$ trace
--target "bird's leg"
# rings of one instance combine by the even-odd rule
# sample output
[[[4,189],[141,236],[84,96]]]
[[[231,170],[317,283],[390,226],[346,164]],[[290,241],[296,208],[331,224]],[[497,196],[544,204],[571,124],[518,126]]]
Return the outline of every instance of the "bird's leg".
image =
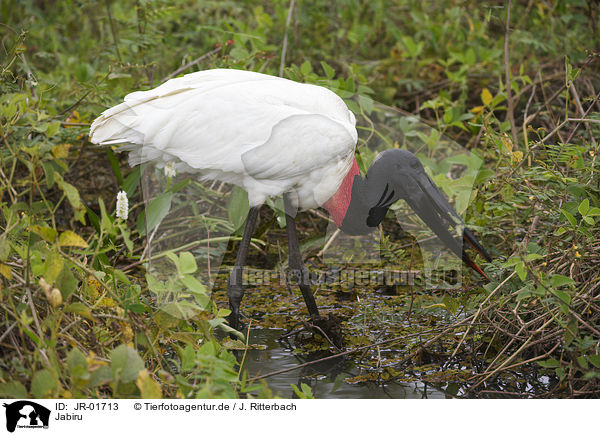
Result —
[[[244,231],[240,245],[238,249],[235,263],[228,280],[227,291],[231,313],[228,318],[229,324],[233,329],[239,329],[240,325],[239,317],[240,317],[239,309],[244,293],[244,288],[242,284],[243,269],[246,263],[247,254],[258,216],[259,207],[254,207],[249,210]]]
[[[313,322],[320,318],[317,306],[311,289],[308,271],[302,260],[296,228],[295,221],[291,214],[293,213],[291,200],[286,192],[284,195],[284,203],[286,219],[286,226],[288,238],[289,257],[288,262],[290,273],[298,275],[298,283],[310,315]]]

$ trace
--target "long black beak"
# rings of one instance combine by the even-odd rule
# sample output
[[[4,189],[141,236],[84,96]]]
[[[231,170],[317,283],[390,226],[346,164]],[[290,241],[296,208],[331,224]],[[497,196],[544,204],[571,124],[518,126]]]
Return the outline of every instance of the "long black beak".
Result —
[[[409,188],[404,189],[403,197],[409,205],[417,214],[435,233],[449,249],[462,259],[464,263],[488,280],[487,276],[471,258],[464,248],[464,244],[454,237],[448,228],[453,228],[459,225],[463,226],[463,240],[483,256],[487,261],[491,261],[491,257],[480,244],[469,229],[465,227],[463,222],[431,179],[422,169],[418,174],[412,175],[406,184]]]

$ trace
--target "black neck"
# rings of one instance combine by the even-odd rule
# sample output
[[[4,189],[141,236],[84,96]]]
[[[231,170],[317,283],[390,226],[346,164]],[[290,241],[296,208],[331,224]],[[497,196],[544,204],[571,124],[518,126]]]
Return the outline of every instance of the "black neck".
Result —
[[[395,195],[386,183],[373,179],[364,178],[359,175],[356,175],[353,182],[350,202],[340,229],[350,235],[360,235],[367,234],[374,230],[385,217]]]

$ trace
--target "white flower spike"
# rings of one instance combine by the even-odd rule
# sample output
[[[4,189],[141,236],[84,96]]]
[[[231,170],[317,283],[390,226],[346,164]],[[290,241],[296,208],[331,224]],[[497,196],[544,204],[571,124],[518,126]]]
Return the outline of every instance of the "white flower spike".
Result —
[[[128,200],[127,195],[125,191],[121,191],[117,194],[116,217],[125,220],[127,220],[128,216]]]
[[[170,162],[166,164],[164,168],[164,175],[169,178],[171,178],[175,176],[176,175],[176,171],[173,162]]]

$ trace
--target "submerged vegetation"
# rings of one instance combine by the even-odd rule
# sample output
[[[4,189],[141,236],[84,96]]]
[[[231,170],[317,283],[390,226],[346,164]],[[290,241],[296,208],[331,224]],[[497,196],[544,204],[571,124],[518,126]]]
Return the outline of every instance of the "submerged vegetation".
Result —
[[[269,387],[238,366],[235,353],[243,357],[247,337],[228,337],[225,279],[248,206],[243,191],[186,179],[129,168],[125,156],[88,143],[90,121],[132,91],[154,87],[169,78],[203,68],[241,68],[323,85],[338,93],[357,116],[359,133],[358,160],[363,171],[382,147],[406,147],[416,153],[495,259],[483,267],[491,282],[485,282],[466,271],[429,268],[428,233],[399,207],[390,211],[379,235],[380,257],[373,262],[359,240],[332,264],[327,217],[317,210],[299,216],[302,250],[312,273],[335,268],[343,272],[394,267],[418,272],[413,283],[325,281],[315,287],[317,304],[341,322],[346,349],[336,349],[326,338],[297,323],[307,315],[299,292],[284,283],[253,284],[242,305],[251,327],[291,329],[285,340],[298,352],[321,356],[344,351],[361,372],[344,383],[420,382],[441,390],[449,397],[600,397],[600,185],[597,138],[600,132],[599,3],[585,0],[491,1],[342,0],[331,2],[272,0],[198,2],[190,0],[7,0],[0,4],[0,397],[270,397]],[[253,243],[252,268],[278,270],[287,263],[280,207],[276,200],[263,209]],[[165,183],[157,193],[144,190],[144,181],[155,177]],[[146,275],[149,257],[165,275]],[[306,384],[292,389],[300,398],[313,396]],[[117,205],[117,193],[125,191],[129,206]],[[204,203],[186,208],[195,197]],[[206,273],[214,285],[207,289]]]

